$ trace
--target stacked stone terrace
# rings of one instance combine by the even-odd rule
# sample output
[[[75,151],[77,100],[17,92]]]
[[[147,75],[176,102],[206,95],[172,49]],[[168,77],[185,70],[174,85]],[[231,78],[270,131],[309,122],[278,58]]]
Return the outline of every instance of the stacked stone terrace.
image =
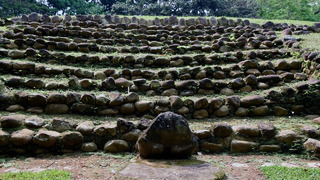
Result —
[[[161,113],[171,111],[188,118],[198,119],[217,118],[229,116],[247,117],[252,116],[281,116],[319,114],[319,102],[314,99],[318,94],[320,81],[308,78],[310,73],[299,56],[299,39],[291,38],[292,34],[306,34],[319,32],[319,26],[300,26],[268,22],[262,25],[251,23],[247,20],[220,18],[180,18],[174,17],[149,19],[130,17],[88,15],[53,17],[34,13],[17,18],[3,19],[0,23],[7,30],[0,30],[0,69],[2,85],[0,100],[0,109],[5,112],[23,113],[28,115],[3,116],[1,122],[0,147],[11,146],[5,152],[12,147],[16,153],[32,152],[41,153],[49,150],[61,152],[65,150],[89,147],[101,148],[109,140],[114,141],[126,151],[133,151],[135,142],[143,129],[129,123],[128,128],[122,131],[121,123],[111,127],[102,125],[96,126],[88,122],[56,130],[54,123],[67,124],[63,119],[47,124],[43,123],[35,127],[27,125],[29,115],[44,114],[74,114],[109,117],[154,117]],[[211,139],[233,137],[233,132],[239,132],[258,139],[265,136],[261,127],[239,128],[233,129],[226,125],[225,130],[228,135],[216,135],[214,130],[198,133],[200,148],[214,152],[221,152],[226,149],[236,153],[262,150],[258,142],[236,140],[232,149],[232,142],[218,143]],[[294,140],[303,138],[294,132],[288,132],[281,135],[291,137],[289,141],[276,137],[277,141],[290,146]],[[272,139],[277,135],[274,127],[265,125],[272,133],[266,140]],[[283,147],[276,143],[271,151],[281,151]],[[21,128],[25,125],[29,128],[13,132],[10,128]],[[237,143],[244,144],[246,150],[238,150]],[[318,130],[308,129],[316,134],[311,138],[319,138]],[[309,54],[304,57],[313,60],[319,54],[312,58]],[[33,145],[36,150],[26,148]],[[39,122],[33,119],[32,124]],[[309,89],[313,89],[310,97]],[[19,138],[24,139],[22,145]],[[83,125],[85,130],[79,130]]]

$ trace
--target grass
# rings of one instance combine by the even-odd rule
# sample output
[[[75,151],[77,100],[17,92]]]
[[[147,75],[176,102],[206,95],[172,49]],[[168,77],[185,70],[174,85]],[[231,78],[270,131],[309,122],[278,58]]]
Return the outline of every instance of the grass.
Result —
[[[5,32],[9,29],[5,26],[0,26],[0,33],[1,31]]]
[[[274,125],[277,129],[284,130],[289,130],[287,129],[293,130],[297,132],[301,132],[301,128],[305,125],[311,126],[317,128],[309,119],[299,116],[290,116],[292,117],[285,116],[281,117],[275,116],[269,116],[265,117],[234,117],[212,118],[207,118],[206,120],[202,120],[188,119],[188,122],[192,130],[197,130],[210,129],[214,123],[220,122],[229,124],[233,126],[240,125],[248,125],[257,126],[260,122],[264,122],[274,124]]]
[[[126,89],[118,90],[105,91],[97,89],[98,88],[86,90],[84,89],[56,89],[52,90],[42,89],[20,88],[16,88],[12,89],[8,88],[3,92],[9,95],[13,95],[19,92],[36,93],[46,94],[53,93],[58,93],[66,95],[67,93],[72,92],[76,92],[82,94],[88,93],[93,94],[96,96],[102,94],[106,95],[107,98],[111,92],[119,92],[125,95],[129,93]],[[271,90],[280,91],[282,86],[273,86],[268,89],[265,90],[261,89],[256,89],[250,92],[242,92],[236,91],[233,95],[239,96],[241,98],[246,96],[255,95],[259,95],[263,96],[267,95],[268,91]],[[206,95],[195,93],[194,95],[190,96],[185,96],[179,95],[184,101],[187,99],[195,100],[199,98],[206,97],[207,99],[218,98],[225,98],[232,95],[225,95],[218,93],[220,92],[215,92],[214,94]],[[150,96],[146,95],[142,92],[138,92],[138,93],[140,100],[146,100],[155,101],[159,99],[169,99],[169,96],[163,96],[159,94]],[[298,81],[296,82],[286,83],[282,85],[284,86],[288,86],[294,88],[297,84],[301,84],[307,82],[305,81]],[[175,81],[178,82],[180,81]]]
[[[317,125],[313,124],[311,120],[304,117],[296,115],[298,116],[287,116],[279,117],[275,116],[257,117],[232,117],[232,116],[220,118],[212,117],[202,120],[187,118],[190,127],[192,131],[201,130],[205,130],[203,129],[209,130],[215,122],[220,122],[229,124],[233,126],[238,125],[250,125],[254,126],[258,125],[261,121],[273,124],[276,128],[281,130],[288,129],[293,130],[301,134],[301,129],[305,124],[312,127],[317,128]],[[44,119],[46,124],[50,124],[53,119],[65,119],[73,124],[78,124],[85,121],[92,121],[95,125],[106,124],[116,125],[118,118],[124,118],[129,121],[137,124],[140,118],[133,116],[122,117],[122,116],[107,117],[103,116],[89,116],[73,114],[53,115],[41,114],[36,115]],[[107,155],[114,158],[123,158],[131,154],[120,154],[116,155]],[[4,111],[0,111],[0,117],[12,114],[12,113]],[[33,114],[24,112],[20,112],[16,113],[28,116],[35,115]],[[18,129],[12,129],[13,132]]]
[[[271,166],[267,167],[260,167],[260,169],[267,178],[267,179],[274,180],[299,180],[297,179],[304,180],[316,180],[320,179],[320,169],[306,168],[296,167],[292,168],[276,166]]]
[[[0,179],[5,179],[28,180],[65,180],[72,179],[71,174],[70,172],[58,170],[45,170],[47,171],[37,172],[28,172],[10,173],[5,173],[1,175],[0,174]]]
[[[293,37],[298,38],[302,38],[301,44],[300,45],[302,49],[304,49],[309,48],[311,52],[312,50],[313,52],[317,51],[320,51],[320,47],[319,45],[320,41],[319,34],[317,33],[311,33],[313,34],[305,35],[293,35]]]

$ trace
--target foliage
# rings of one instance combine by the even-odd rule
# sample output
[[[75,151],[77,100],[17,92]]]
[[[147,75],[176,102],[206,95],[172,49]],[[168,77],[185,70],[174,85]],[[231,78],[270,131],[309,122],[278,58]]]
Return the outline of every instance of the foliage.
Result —
[[[269,1],[262,0],[258,0],[258,1],[261,6],[260,12],[259,13],[259,17],[267,18],[288,19],[308,20],[315,21],[319,21],[320,17],[320,14],[315,14],[319,9],[320,4],[320,0],[299,0],[295,1],[289,0],[284,0],[280,1],[276,0],[267,0]]]
[[[66,180],[71,179],[71,175],[69,172],[58,170],[45,170],[47,171],[37,172],[38,173],[32,172],[28,172],[10,173],[5,173],[0,175],[0,179],[19,179],[30,180],[34,179],[55,180]]]
[[[18,16],[24,14],[29,14],[32,12],[38,12],[42,14],[48,14],[50,15],[54,13],[53,11],[48,8],[49,7],[45,5],[40,3],[35,0],[0,0],[0,17],[5,17]]]
[[[222,4],[220,0],[220,9],[221,10],[217,11],[216,15],[221,16],[241,17],[246,17],[257,18],[258,16],[259,11],[261,7],[257,0],[223,0],[223,2]]]
[[[263,166],[265,167],[260,167],[260,169],[267,178],[267,179],[274,180],[280,180],[287,179],[285,180],[304,179],[313,180],[320,179],[320,169],[311,168],[293,167],[292,168],[277,166]]]
[[[10,0],[0,0],[0,17],[6,17],[17,16],[34,12],[51,15],[56,14],[65,14],[67,13],[71,15],[84,14],[103,14],[110,13],[120,15],[145,15],[168,16],[174,15],[177,16],[220,16],[243,17],[250,18],[303,20],[314,21],[320,21],[320,0],[296,0],[298,1],[286,0],[279,1],[277,0],[235,0]]]
[[[50,8],[56,10],[56,12],[57,14],[60,10],[62,15],[63,14],[67,13],[71,15],[82,14],[99,14],[103,12],[105,10],[103,6],[101,6],[101,4],[88,0],[47,0],[48,4]]]

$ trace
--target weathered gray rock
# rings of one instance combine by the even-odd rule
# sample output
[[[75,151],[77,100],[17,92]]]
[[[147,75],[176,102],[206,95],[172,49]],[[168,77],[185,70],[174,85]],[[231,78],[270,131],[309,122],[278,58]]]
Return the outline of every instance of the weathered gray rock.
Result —
[[[25,57],[25,55],[23,51],[15,50],[10,50],[8,54],[8,56],[14,59],[20,59]]]
[[[125,98],[125,102],[128,103],[134,103],[138,101],[139,101],[139,95],[138,94],[134,92],[131,92],[127,94]]]
[[[140,137],[138,141],[138,149],[140,153],[141,157],[146,158],[182,158],[190,156],[194,153],[193,152],[197,145],[197,141],[195,135],[191,131],[187,122],[182,116],[175,114],[171,112],[166,112],[158,115]]]
[[[117,106],[123,104],[124,100],[124,98],[122,94],[120,93],[111,93],[109,94],[110,100],[109,105],[112,106]]]
[[[210,130],[213,132],[214,136],[220,137],[221,138],[225,138],[229,136],[233,133],[233,130],[231,126],[227,124],[221,123],[216,123],[218,124],[214,124],[213,128]]]
[[[259,150],[261,152],[280,152],[282,149],[280,145],[260,145]]]
[[[45,121],[41,118],[37,116],[30,116],[32,117],[27,117],[29,118],[25,119],[24,123],[26,127],[35,128],[39,128],[43,126],[44,122]]]
[[[27,129],[24,129],[16,131],[11,134],[11,138],[10,138],[13,144],[17,146],[22,146],[27,144],[32,140],[34,133],[34,131]]]
[[[34,12],[32,13],[28,16],[28,21],[31,22],[39,22],[40,18],[38,14]]]
[[[126,133],[136,128],[136,126],[131,122],[121,118],[118,118],[117,121],[117,127],[120,133]]]
[[[306,149],[313,152],[318,153],[319,156],[320,154],[320,141],[315,139],[309,138],[303,145],[305,148]]]
[[[316,118],[311,121],[316,124],[320,125],[320,117]]]
[[[209,115],[208,111],[205,109],[200,109],[202,110],[198,110],[194,111],[193,116],[194,118],[199,119],[203,119],[208,117]]]
[[[258,127],[259,130],[263,138],[267,140],[271,139],[275,136],[276,132],[276,127],[275,129],[274,125],[267,123],[263,122],[259,122]]]
[[[260,96],[256,95],[252,95],[254,96],[247,96],[243,98],[241,98],[241,106],[247,107],[254,106],[258,106],[264,103],[264,98]]]
[[[41,20],[42,22],[47,23],[51,22],[51,20],[50,16],[49,16],[45,14],[43,16],[42,14]]]
[[[138,129],[133,129],[133,130],[123,135],[123,139],[128,142],[135,143],[136,143],[138,139],[142,132]]]
[[[174,108],[178,109],[182,107],[184,104],[182,99],[178,96],[170,96],[169,99],[171,107]]]
[[[9,143],[10,134],[0,129],[0,146],[7,146]]]
[[[275,135],[275,138],[279,141],[286,144],[290,145],[295,141],[303,138],[295,132],[291,130],[283,130],[279,132],[277,132],[279,133]]]
[[[83,143],[81,147],[81,150],[84,152],[94,152],[98,150],[98,149],[97,145],[93,142],[86,142],[88,143]]]
[[[93,131],[96,135],[100,136],[104,136],[108,135],[112,136],[116,136],[117,130],[117,126],[115,125],[105,124],[101,124],[103,125],[96,126]]]
[[[137,127],[138,129],[142,131],[146,129],[151,125],[152,121],[153,120],[147,119],[142,119],[138,122]]]
[[[91,135],[93,131],[94,127],[94,125],[92,121],[87,121],[80,123],[76,128],[76,130],[80,132],[83,135]]]
[[[130,115],[136,112],[136,109],[134,103],[126,103],[122,105],[121,105],[119,110],[121,114],[128,115]]]
[[[51,20],[53,24],[54,23],[60,23],[62,21],[59,16],[53,16]]]
[[[135,106],[138,111],[138,112],[142,113],[140,112],[144,112],[148,111],[153,110],[154,106],[154,103],[151,101],[139,100],[141,101],[137,101],[135,104]]]
[[[54,145],[61,136],[60,133],[53,131],[41,130],[34,136],[33,141],[34,143],[40,146],[46,147],[50,147]]]
[[[311,126],[306,125],[301,128],[303,129],[301,129],[303,134],[310,138],[316,138],[320,137],[320,131],[316,130],[318,129]]]
[[[212,108],[216,110],[220,108],[225,104],[225,100],[220,98],[214,98],[209,100],[209,105],[213,107]]]
[[[126,88],[130,87],[133,83],[124,78],[119,78],[115,80],[115,83],[116,87],[121,88]]]
[[[109,99],[103,94],[99,95],[96,97],[96,105],[99,106],[104,106],[108,104],[109,103]]]
[[[83,140],[83,137],[81,133],[79,132],[72,131],[69,131],[65,132],[61,134],[62,138],[64,144],[70,147],[74,147],[79,145],[82,144]]]
[[[26,117],[23,115],[10,115],[8,116],[4,116],[0,118],[1,127],[4,128],[13,128],[21,126]]]
[[[253,142],[245,141],[236,140],[232,140],[231,145],[231,153],[244,153],[253,152],[258,148],[258,144]]]
[[[31,94],[29,94],[28,97],[28,102],[29,106],[38,107],[43,107],[47,104],[47,100],[46,96],[42,95],[44,94],[33,93]]]
[[[192,132],[200,139],[204,139],[210,136],[211,136],[211,132],[208,130],[199,130]]]
[[[65,104],[48,104],[45,108],[45,112],[49,114],[64,114],[68,113],[69,109],[69,107]]]
[[[53,119],[52,124],[52,129],[56,131],[61,132],[66,131],[72,129],[72,125],[68,121],[60,119]]]
[[[51,93],[53,94],[49,94],[47,101],[48,103],[53,104],[64,104],[66,102],[66,98],[63,94],[55,93]]]
[[[288,110],[284,108],[279,106],[275,106],[274,110],[273,110],[275,115],[278,116],[287,116],[289,114]]]
[[[229,114],[229,110],[228,106],[224,105],[222,106],[218,109],[215,111],[214,110],[214,115],[219,117],[223,117],[228,115]]]
[[[236,116],[241,117],[245,117],[249,115],[249,110],[246,108],[240,107],[236,110],[235,115]]]
[[[222,145],[218,144],[216,144],[208,142],[204,142],[201,147],[202,151],[208,151],[212,153],[218,153],[222,152]]]
[[[217,26],[218,25],[218,21],[215,17],[211,17],[209,20],[209,24],[213,26]]]
[[[10,105],[6,110],[6,111],[13,112],[24,111],[25,109],[23,106],[19,105]]]
[[[251,137],[256,137],[260,135],[259,130],[258,128],[254,126],[242,125],[236,125],[238,126],[234,126],[233,129],[236,132],[240,134],[245,135]]]
[[[206,109],[207,108],[209,104],[207,98],[203,97],[204,98],[200,98],[194,101],[194,108],[197,109]]]
[[[252,115],[259,116],[264,116],[268,114],[269,110],[268,106],[266,104],[265,106],[261,106],[253,108],[252,113],[254,114]]]
[[[107,142],[104,147],[104,151],[113,153],[124,152],[130,151],[130,148],[127,142],[123,140],[111,140]]]

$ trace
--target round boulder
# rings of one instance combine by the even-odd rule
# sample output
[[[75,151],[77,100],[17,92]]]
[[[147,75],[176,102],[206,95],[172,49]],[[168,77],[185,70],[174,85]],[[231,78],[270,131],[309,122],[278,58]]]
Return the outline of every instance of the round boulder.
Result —
[[[191,156],[197,146],[197,142],[196,137],[191,131],[187,122],[185,118],[172,112],[166,112],[160,114],[155,118],[151,124],[143,133],[138,140],[138,149],[142,158],[183,158]]]
[[[22,146],[28,143],[32,140],[34,133],[34,131],[27,129],[21,129],[23,130],[16,131],[11,134],[11,140],[14,145],[18,146]]]
[[[27,117],[29,118],[25,119],[25,126],[32,128],[39,128],[43,126],[44,122],[45,121],[41,118],[37,116],[30,116],[32,117]]]
[[[81,133],[79,132],[75,132],[70,131],[62,133],[62,139],[65,145],[69,146],[73,147],[71,146],[76,146],[82,143],[83,141],[83,137]]]
[[[60,137],[61,136],[60,133],[53,131],[41,130],[34,136],[33,141],[34,143],[40,146],[47,147],[53,146]]]
[[[130,148],[127,142],[123,140],[111,140],[107,142],[104,147],[104,150],[107,152],[115,153],[120,152],[126,152],[130,150]]]
[[[153,109],[154,107],[154,103],[150,101],[140,100],[141,101],[137,101],[135,104],[136,109],[137,107],[138,112],[145,112]]]
[[[83,144],[82,143],[81,150],[84,152],[94,152],[98,150],[98,149],[97,145],[93,142],[88,142]]]
[[[3,128],[13,128],[21,126],[24,120],[25,120],[25,116],[21,115],[8,115],[10,116],[5,116],[1,117],[0,121],[2,129]]]

